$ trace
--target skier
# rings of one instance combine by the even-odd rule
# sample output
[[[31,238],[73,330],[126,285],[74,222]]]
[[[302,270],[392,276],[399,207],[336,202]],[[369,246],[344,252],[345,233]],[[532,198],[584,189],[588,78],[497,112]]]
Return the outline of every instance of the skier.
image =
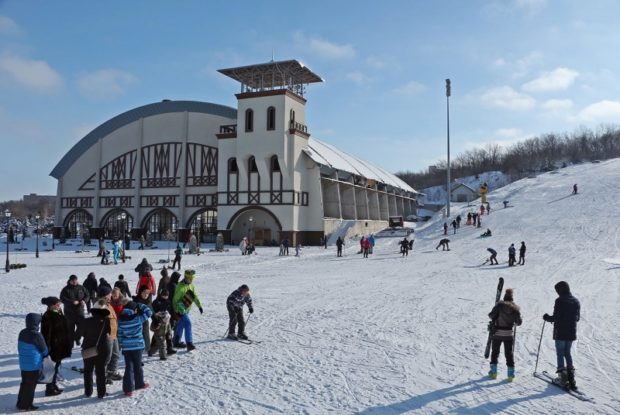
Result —
[[[89,295],[89,299],[90,300],[86,301],[87,311],[90,312],[91,304],[95,302],[97,296],[98,282],[94,273],[90,272],[86,278],[83,283],[84,288],[88,291]]]
[[[509,382],[513,382],[515,375],[515,368],[513,352],[514,348],[514,327],[522,324],[520,309],[518,305],[514,303],[513,294],[513,289],[507,289],[505,293],[503,301],[498,302],[489,314],[489,318],[491,319],[493,328],[492,347],[489,376],[492,380],[497,378],[497,367],[500,348],[503,342],[507,368],[507,378]]]
[[[181,247],[179,246],[178,245],[174,252],[175,256],[172,264],[172,268],[173,270],[178,263],[178,270],[182,269],[181,268],[181,263],[182,253],[183,251]]]
[[[516,262],[516,250],[514,246],[514,244],[511,244],[508,250],[509,256],[509,261],[508,259],[509,267],[510,267],[514,266]]]
[[[460,226],[462,219],[460,215],[459,214],[456,218],[456,222],[457,228],[460,228]]]
[[[574,184],[573,187],[573,193],[571,194],[576,195],[578,192],[578,188],[577,184]]]
[[[124,279],[124,275],[120,274],[117,281],[115,282],[114,286],[115,288],[119,288],[123,296],[131,296],[130,290],[129,289],[128,284]]]
[[[337,250],[337,257],[342,257],[342,253],[343,247],[345,244],[344,240],[339,236],[336,242]]]
[[[245,321],[243,313],[243,306],[248,305],[248,311],[251,315],[254,311],[249,288],[247,285],[243,284],[229,295],[227,299],[226,304],[229,315],[229,321],[228,338],[232,340],[249,340],[245,332]],[[235,335],[235,330],[237,326],[237,335]]]
[[[458,225],[456,221],[457,220],[453,220],[451,224],[451,225],[453,228],[453,233],[456,234]]]
[[[47,308],[46,312],[42,315],[41,331],[49,351],[49,355],[51,359],[55,364],[52,382],[46,385],[45,396],[54,396],[62,393],[63,389],[60,389],[57,384],[58,371],[63,359],[71,357],[71,353],[73,344],[73,337],[70,331],[68,322],[62,311],[61,307],[62,303],[57,297],[44,297],[41,301]]]
[[[76,329],[78,325],[84,318],[84,309],[85,305],[89,300],[89,295],[87,290],[81,285],[79,285],[77,276],[71,275],[65,287],[61,290],[60,299],[63,304],[64,313],[68,321],[71,335],[77,346],[80,345],[80,341],[76,334]]]
[[[522,241],[521,244],[519,251],[519,260],[518,264],[521,265],[525,265],[525,259],[526,247],[525,242]]]
[[[400,243],[400,251],[403,257],[406,256],[408,256],[409,248],[409,240],[406,238],[404,238]]]
[[[448,250],[448,251],[450,250],[449,245],[450,240],[446,238],[443,239],[442,238],[436,248],[437,251],[439,247],[442,247],[442,251]]]
[[[498,264],[497,257],[497,253],[494,249],[490,248],[487,249],[487,250],[491,255],[491,256],[485,263],[490,261],[490,265],[496,265]]]
[[[445,235],[447,235],[448,230],[448,226],[447,222],[444,222],[443,226],[444,234]]]
[[[192,324],[189,315],[191,309],[191,305],[195,302],[201,314],[204,312],[199,299],[196,294],[193,282],[195,274],[195,270],[187,269],[184,274],[184,278],[176,287],[172,303],[174,311],[180,316],[180,318],[175,329],[173,344],[175,348],[187,348],[188,353],[196,348],[193,343],[192,328]],[[180,339],[184,333],[186,343],[181,343]]]
[[[491,237],[492,235],[492,234],[491,230],[487,228],[486,233],[485,231],[482,235],[481,233],[481,237]]]
[[[18,410],[25,411],[29,411],[39,409],[33,403],[36,388],[37,384],[43,364],[43,360],[48,354],[48,349],[42,335],[39,331],[39,327],[42,319],[41,315],[37,313],[29,313],[25,318],[26,328],[20,331],[18,338],[18,345],[19,365],[21,373],[21,381],[16,406]]]
[[[106,340],[110,334],[109,313],[105,300],[94,303],[91,312],[92,317],[85,319],[80,323],[79,330],[80,336],[84,338],[82,345],[82,351],[84,366],[84,385],[86,397],[91,397],[93,392],[93,370],[96,375],[97,397],[102,400],[106,395],[106,361],[110,352],[109,348],[109,344]],[[89,349],[96,350],[95,355],[91,357],[86,354]]]
[[[126,299],[124,300],[124,308],[119,318],[118,337],[123,354],[125,363],[125,372],[123,378],[123,391],[125,395],[131,397],[135,389],[147,389],[150,385],[144,382],[142,364],[142,354],[144,347],[144,342],[142,332],[142,324],[151,317],[152,313],[148,307],[142,304],[137,304]]]
[[[576,390],[575,372],[571,352],[572,343],[576,340],[577,323],[580,319],[580,302],[571,293],[569,284],[564,281],[560,281],[554,286],[558,296],[555,302],[553,315],[544,314],[543,319],[554,324],[553,338],[555,341],[557,360],[557,372],[561,384],[571,389]]]

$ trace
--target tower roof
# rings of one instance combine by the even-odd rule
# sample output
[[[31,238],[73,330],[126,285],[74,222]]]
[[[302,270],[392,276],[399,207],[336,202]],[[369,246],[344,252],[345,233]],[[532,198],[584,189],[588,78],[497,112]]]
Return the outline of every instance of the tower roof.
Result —
[[[257,90],[289,88],[305,84],[323,82],[323,79],[312,71],[302,63],[296,60],[287,60],[285,61],[273,61],[265,63],[217,70],[221,73],[231,78],[252,89]]]

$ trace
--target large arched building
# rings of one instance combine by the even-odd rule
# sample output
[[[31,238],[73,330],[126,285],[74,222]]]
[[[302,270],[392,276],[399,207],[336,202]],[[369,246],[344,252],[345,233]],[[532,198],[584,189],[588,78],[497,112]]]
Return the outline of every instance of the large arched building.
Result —
[[[389,216],[408,215],[415,212],[416,192],[400,179],[383,169],[344,153],[329,145],[310,136],[304,118],[305,104],[304,89],[309,83],[322,82],[321,78],[297,61],[292,60],[221,70],[220,72],[240,82],[237,109],[212,103],[189,101],[165,101],[136,108],[110,119],[85,136],[64,156],[50,174],[58,180],[55,235],[76,235],[89,228],[91,237],[115,237],[127,231],[135,238],[148,233],[157,241],[178,231],[178,239],[185,240],[191,232],[198,234],[202,241],[213,241],[217,232],[222,232],[227,242],[236,242],[247,235],[258,244],[270,244],[287,238],[293,243],[318,244],[325,235],[348,232],[369,233],[385,227]]]

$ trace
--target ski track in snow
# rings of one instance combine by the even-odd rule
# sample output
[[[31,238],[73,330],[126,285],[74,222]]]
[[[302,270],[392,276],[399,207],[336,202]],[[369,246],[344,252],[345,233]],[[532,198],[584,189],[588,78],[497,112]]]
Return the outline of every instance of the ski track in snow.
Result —
[[[120,381],[107,389],[111,396],[103,401],[84,398],[81,377],[69,367],[82,365],[78,349],[62,366],[65,392],[58,397],[43,398],[44,387],[39,385],[35,400],[44,414],[88,413],[127,413],[160,414],[164,411],[187,414],[498,414],[616,414],[620,409],[620,336],[617,330],[620,319],[620,266],[620,232],[619,217],[620,159],[593,165],[579,165],[520,181],[490,193],[491,216],[484,215],[481,229],[463,225],[456,235],[450,234],[451,251],[435,251],[444,219],[436,217],[418,229],[414,249],[406,259],[398,254],[397,240],[380,239],[372,257],[366,260],[357,255],[358,241],[348,241],[343,258],[335,258],[335,249],[304,248],[301,258],[277,256],[277,248],[258,248],[258,255],[243,258],[233,246],[228,253],[184,257],[183,265],[197,269],[196,287],[205,309],[204,315],[191,311],[197,350],[145,363],[145,378],[152,386],[130,398],[122,398]],[[90,270],[112,283],[121,272],[134,288],[137,278],[132,268],[145,255],[156,268],[158,259],[168,257],[165,242],[161,250],[130,251],[134,259],[118,266],[99,266],[95,248],[80,254],[71,251],[43,252],[36,261],[32,250],[11,254],[11,262],[26,262],[29,268],[0,275],[4,295],[0,302],[0,413],[13,413],[19,382],[16,343],[26,312],[43,312],[42,296],[58,295],[70,274],[76,273],[82,281]],[[584,391],[597,400],[595,404],[579,401],[532,376],[544,312],[553,312],[555,282],[566,279],[583,305],[574,352],[578,383]],[[498,276],[506,278],[505,288],[515,288],[516,301],[522,308],[524,323],[517,331],[516,356],[517,380],[511,384],[502,379],[507,371],[500,355],[500,378],[494,382],[485,377],[489,363],[483,358],[487,321]],[[241,283],[250,284],[256,311],[247,325],[248,336],[264,342],[248,345],[221,339],[227,327],[226,296]],[[553,371],[555,363],[551,325],[546,325],[538,370]],[[528,247],[525,267],[506,267],[508,245],[523,240]],[[499,253],[500,266],[480,266],[493,246]],[[465,216],[469,207],[456,203],[452,210]],[[493,232],[491,239],[478,237],[488,226]],[[582,193],[569,195],[576,181]],[[510,199],[511,209],[502,209],[501,201]]]

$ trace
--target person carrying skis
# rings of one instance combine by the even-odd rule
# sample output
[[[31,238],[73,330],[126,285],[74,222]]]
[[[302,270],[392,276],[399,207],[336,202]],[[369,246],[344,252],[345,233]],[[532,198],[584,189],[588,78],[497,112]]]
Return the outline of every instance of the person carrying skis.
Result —
[[[450,250],[449,245],[450,240],[446,238],[442,239],[441,239],[437,247],[436,248],[437,251],[439,247],[442,247],[442,251],[448,250],[448,251]]]
[[[175,288],[172,304],[175,312],[179,317],[175,330],[173,344],[177,348],[187,348],[188,353],[196,348],[193,343],[192,324],[189,315],[192,303],[196,303],[201,314],[203,314],[203,309],[200,300],[196,294],[193,282],[195,275],[195,271],[191,269],[187,269],[184,274],[184,278]],[[184,334],[186,343],[181,343],[180,338]]]
[[[400,243],[400,250],[403,257],[406,256],[408,256],[409,248],[409,240],[405,237]]]
[[[73,336],[69,328],[69,324],[61,309],[62,302],[56,297],[46,297],[41,299],[41,303],[47,306],[47,311],[43,314],[41,324],[41,332],[49,351],[49,355],[51,359],[55,364],[52,382],[46,385],[45,396],[54,396],[62,393],[63,389],[60,389],[57,384],[58,371],[63,359],[71,357],[73,342]]]
[[[444,235],[447,235],[448,230],[448,226],[447,222],[444,222],[443,227]]]
[[[19,365],[21,373],[21,379],[16,406],[18,410],[25,411],[29,411],[39,409],[33,403],[36,388],[37,384],[43,364],[43,360],[48,354],[48,349],[42,335],[39,331],[39,327],[42,319],[41,315],[37,313],[29,313],[25,318],[26,328],[20,331],[18,338],[18,345]]]
[[[503,342],[507,368],[507,376],[508,382],[512,382],[515,377],[515,365],[513,353],[514,349],[514,327],[522,325],[522,320],[519,306],[514,303],[513,289],[506,289],[503,301],[498,302],[489,314],[492,324],[493,329],[492,344],[492,349],[489,376],[492,380],[497,378],[497,373],[498,357],[500,352],[500,348]]]
[[[514,266],[516,262],[516,249],[514,246],[514,244],[511,244],[508,250],[509,258],[508,262],[510,267]]]
[[[571,348],[573,343],[577,337],[577,323],[580,319],[580,301],[571,294],[569,283],[561,281],[554,286],[558,296],[555,302],[553,315],[544,314],[542,318],[546,321],[554,324],[553,337],[555,341],[557,360],[557,372],[561,384],[573,390],[577,389],[575,378],[575,370],[571,353]]]
[[[123,296],[127,296],[130,297],[131,295],[128,285],[128,284],[124,279],[124,275],[120,274],[117,281],[115,282],[114,287],[115,288],[119,288]]]
[[[521,244],[519,251],[519,260],[518,264],[521,265],[525,265],[525,260],[526,246],[524,241],[522,241]]]
[[[497,251],[491,248],[488,248],[487,250],[491,255],[490,257],[485,263],[490,261],[490,265],[496,265],[498,264],[497,257]]]
[[[182,269],[181,268],[181,263],[182,253],[183,251],[181,247],[179,246],[178,245],[174,252],[175,256],[172,264],[172,268],[174,271],[175,265],[179,264],[178,265],[178,270]]]
[[[226,304],[229,315],[229,319],[228,338],[232,340],[249,340],[245,332],[245,325],[246,321],[243,312],[243,306],[247,305],[250,315],[254,312],[252,301],[249,288],[247,285],[243,284],[229,295],[227,299]],[[237,333],[235,336],[235,330],[237,327]]]
[[[70,332],[74,341],[76,342],[76,345],[80,345],[80,341],[76,334],[76,329],[79,323],[83,320],[85,315],[84,310],[85,305],[89,300],[89,295],[87,290],[83,286],[78,284],[78,277],[75,275],[71,275],[65,287],[61,290],[60,299],[63,304],[64,313],[68,321]]]
[[[336,242],[337,250],[337,257],[342,257],[342,253],[343,247],[345,244],[344,240],[339,236]]]

